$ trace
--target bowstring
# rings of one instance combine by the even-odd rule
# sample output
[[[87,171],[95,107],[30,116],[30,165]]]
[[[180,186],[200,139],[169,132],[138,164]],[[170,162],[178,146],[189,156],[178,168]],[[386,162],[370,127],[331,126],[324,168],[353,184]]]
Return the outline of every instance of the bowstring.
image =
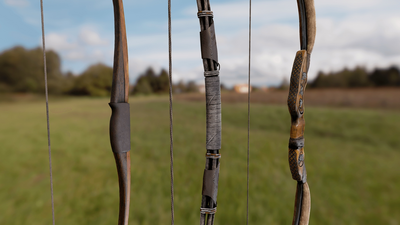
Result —
[[[171,18],[171,0],[168,0],[168,41],[169,57],[168,55],[169,63],[169,103],[170,135],[170,169],[171,195],[171,225],[174,225],[174,179],[173,158],[173,111],[172,92],[172,88],[173,90],[172,83],[172,51]]]
[[[46,55],[45,39],[44,24],[44,15],[43,4],[43,0],[40,0],[41,18],[42,38],[43,52],[44,72],[45,87],[46,105],[46,110],[47,130],[48,148],[49,162],[50,182],[51,195],[52,211],[52,219],[53,225],[55,225],[55,217],[54,196],[53,184],[52,165],[51,149],[50,134],[50,128],[49,111],[48,90],[47,68]]]
[[[248,54],[248,116],[247,120],[248,124],[247,139],[247,193],[246,214],[246,225],[250,224],[249,223],[249,177],[250,157],[250,109],[251,89],[251,61],[251,14],[252,2],[253,1],[249,0],[249,33]]]

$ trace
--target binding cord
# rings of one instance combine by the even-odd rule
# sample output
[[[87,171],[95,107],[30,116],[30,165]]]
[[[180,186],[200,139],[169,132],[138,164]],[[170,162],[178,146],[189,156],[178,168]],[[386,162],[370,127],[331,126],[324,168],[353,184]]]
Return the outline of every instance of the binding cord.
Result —
[[[246,225],[250,224],[249,223],[249,179],[250,149],[250,107],[251,87],[251,78],[250,74],[251,68],[251,7],[252,0],[249,0],[249,39],[248,48],[249,46],[248,53],[248,117],[248,121],[247,144],[247,200],[246,211],[247,209],[246,216]]]
[[[173,123],[172,92],[172,53],[171,22],[171,0],[168,0],[168,37],[169,59],[169,105],[170,127],[170,163],[171,195],[171,225],[174,225],[174,180],[173,159]]]
[[[52,210],[52,217],[53,225],[55,225],[55,220],[54,199],[53,183],[52,168],[52,161],[51,152],[50,133],[50,129],[49,112],[48,93],[47,72],[46,54],[45,41],[44,22],[43,1],[44,0],[40,0],[41,16],[42,37],[43,53],[44,71],[45,87],[46,105],[46,109],[47,129],[48,149],[49,161],[50,181],[51,196]]]

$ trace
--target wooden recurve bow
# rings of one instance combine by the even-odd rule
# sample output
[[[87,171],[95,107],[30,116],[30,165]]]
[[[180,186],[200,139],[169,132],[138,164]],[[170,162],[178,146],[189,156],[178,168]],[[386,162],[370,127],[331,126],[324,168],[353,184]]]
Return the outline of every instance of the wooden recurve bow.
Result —
[[[206,133],[206,147],[207,151],[206,156],[206,164],[203,177],[202,200],[200,212],[200,225],[210,225],[214,224],[214,218],[217,207],[217,199],[218,185],[220,158],[221,156],[219,152],[221,148],[221,95],[220,90],[219,67],[216,40],[214,27],[213,14],[210,5],[209,0],[197,0],[198,10],[198,16],[200,24],[200,29],[201,53],[203,61],[206,93]]]
[[[118,225],[127,225],[129,217],[130,193],[131,176],[130,167],[130,150],[131,146],[130,139],[130,109],[128,101],[129,91],[128,55],[125,22],[122,0],[113,0],[115,24],[115,44],[114,55],[113,76],[110,105],[112,112],[110,123],[110,140],[116,163],[119,180],[120,203],[119,208],[119,218]]]
[[[291,125],[289,145],[289,162],[292,178],[297,181],[297,186],[293,220],[291,225],[308,225],[311,206],[310,190],[307,181],[307,176],[304,158],[305,154],[304,149],[304,130],[305,126],[304,113],[304,93],[307,82],[307,75],[310,63],[310,57],[314,44],[316,32],[315,10],[314,5],[314,0],[297,0],[298,6],[300,26],[300,35],[301,49],[296,54],[291,74],[288,101],[288,106],[291,117]]]

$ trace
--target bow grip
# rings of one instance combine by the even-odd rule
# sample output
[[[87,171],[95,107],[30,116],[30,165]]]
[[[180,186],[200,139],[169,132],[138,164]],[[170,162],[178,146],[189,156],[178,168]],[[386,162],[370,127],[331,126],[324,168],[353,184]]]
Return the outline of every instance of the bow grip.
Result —
[[[293,179],[298,181],[304,183],[306,182],[307,178],[306,170],[304,162],[304,130],[305,126],[304,113],[304,94],[307,82],[307,73],[308,67],[309,55],[306,50],[301,50],[296,53],[295,60],[293,66],[292,72],[290,80],[290,85],[288,101],[288,106],[292,121],[291,123],[291,127],[289,145],[289,164]]]
[[[112,110],[112,113],[110,121],[110,140],[113,153],[124,153],[129,152],[131,148],[130,137],[130,108],[129,103],[109,103]]]
[[[299,120],[303,120],[304,108],[304,94],[307,82],[308,63],[309,59],[308,55],[306,50],[301,50],[296,53],[295,60],[293,66],[291,75],[290,80],[289,94],[287,102],[289,111],[292,119],[292,128],[294,124],[304,126]],[[294,133],[291,130],[291,137],[296,138],[302,136],[303,130],[301,129]]]

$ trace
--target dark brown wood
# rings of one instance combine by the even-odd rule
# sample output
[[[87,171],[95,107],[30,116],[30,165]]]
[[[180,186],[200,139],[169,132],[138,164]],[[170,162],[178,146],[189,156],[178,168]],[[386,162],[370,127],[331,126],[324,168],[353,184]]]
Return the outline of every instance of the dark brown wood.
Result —
[[[114,9],[115,35],[114,61],[113,72],[113,78],[111,96],[111,101],[116,103],[121,102],[128,102],[129,90],[129,72],[128,61],[127,40],[126,33],[125,20],[122,0],[113,0]]]
[[[314,0],[297,0],[298,6],[299,17],[300,31],[300,35],[301,49],[303,50],[307,50],[307,51],[310,55],[312,52],[315,41],[316,31],[316,16],[315,11]]]
[[[128,59],[127,42],[123,4],[122,0],[113,0],[115,25],[115,43],[114,56],[113,77],[111,95],[110,103],[124,104],[128,103],[129,91],[129,74]],[[129,104],[128,106],[128,110],[126,114],[126,124],[123,123],[117,126],[120,128],[125,126],[127,131],[115,130],[116,135],[111,135],[111,139],[114,136],[122,136],[129,139],[124,142],[128,149],[113,149],[114,156],[116,163],[119,182],[120,201],[118,225],[128,225],[129,217],[130,195],[131,176],[130,167],[130,135],[124,135],[130,130],[129,113]],[[115,124],[110,124],[110,126],[115,126]]]
[[[119,181],[120,204],[119,209],[119,216],[118,225],[128,225],[129,217],[130,192],[131,183],[130,164],[130,152],[122,153],[115,153],[114,151],[114,157],[116,162]]]

